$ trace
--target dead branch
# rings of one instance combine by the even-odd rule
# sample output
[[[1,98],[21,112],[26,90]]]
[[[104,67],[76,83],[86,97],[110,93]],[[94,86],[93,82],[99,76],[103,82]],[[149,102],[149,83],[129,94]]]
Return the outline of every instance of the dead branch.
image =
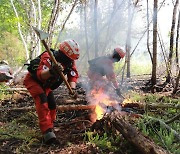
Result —
[[[161,126],[166,129],[174,135],[175,138],[176,136],[176,140],[177,138],[180,142],[180,134],[173,129],[164,122],[162,120],[148,116],[148,118],[154,121],[155,122],[153,123],[157,125],[159,122],[160,126]],[[153,121],[150,121],[147,123],[151,123]],[[152,125],[153,125],[153,124],[152,123]]]
[[[0,89],[0,91],[27,91],[27,89],[25,88],[8,88],[4,89]]]
[[[92,110],[96,107],[93,105],[58,105],[56,109],[60,111],[64,111],[79,110]],[[28,107],[24,107],[16,108],[18,107],[14,108],[1,108],[0,111],[30,111],[35,110],[35,107],[34,106],[30,106]]]
[[[126,140],[127,140],[133,145],[140,151],[143,153],[150,154],[165,154],[168,152],[162,148],[154,143],[154,142],[146,137],[140,132],[133,127],[124,119],[122,115],[115,111],[116,112],[114,112],[106,117],[107,121],[110,121],[115,128],[123,135]]]
[[[178,105],[167,103],[169,104],[161,104],[153,103],[151,104],[146,104],[148,108],[152,109],[157,108],[167,108],[180,109],[180,104],[176,104]]]
[[[177,121],[180,117],[180,113],[178,114],[165,122],[167,124],[169,124],[175,121],[176,119]]]

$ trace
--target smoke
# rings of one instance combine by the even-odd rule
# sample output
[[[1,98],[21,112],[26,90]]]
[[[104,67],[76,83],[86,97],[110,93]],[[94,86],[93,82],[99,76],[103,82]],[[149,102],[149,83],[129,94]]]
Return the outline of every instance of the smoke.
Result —
[[[110,113],[115,110],[120,111],[121,111],[121,105],[122,101],[116,93],[114,89],[114,88],[111,83],[107,80],[106,79],[93,81],[86,77],[82,77],[79,79],[79,83],[80,81],[82,87],[85,89],[86,93],[86,98],[88,102],[89,106],[90,105],[96,106],[97,110],[99,109],[99,111],[95,111],[100,113],[98,114],[103,114]]]

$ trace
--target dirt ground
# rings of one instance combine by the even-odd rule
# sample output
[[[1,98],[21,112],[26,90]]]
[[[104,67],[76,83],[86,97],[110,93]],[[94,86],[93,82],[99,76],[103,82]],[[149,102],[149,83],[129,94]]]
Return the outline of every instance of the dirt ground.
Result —
[[[90,115],[91,111],[87,110],[69,111],[57,111],[57,119],[54,125],[54,131],[60,143],[59,145],[51,145],[51,146],[43,144],[42,138],[38,125],[38,120],[35,111],[11,110],[14,108],[31,107],[35,106],[32,98],[27,91],[15,91],[11,92],[11,98],[1,101],[0,102],[0,106],[1,110],[0,115],[0,127],[5,126],[8,122],[12,122],[14,119],[19,120],[19,124],[25,124],[29,127],[35,130],[38,134],[36,138],[37,142],[32,143],[34,144],[29,144],[27,152],[25,151],[21,153],[48,153],[52,154],[56,153],[63,154],[82,154],[113,153],[109,151],[101,149],[95,145],[87,142],[83,139],[85,138],[84,133],[89,130],[90,130],[93,124],[90,119]],[[68,105],[72,104],[79,105],[86,105],[87,103],[85,94],[85,90],[79,85],[77,90],[78,96],[77,100],[72,99],[69,95],[66,87],[63,85],[54,91],[54,92],[57,105]],[[6,153],[10,154],[13,153],[17,153],[18,147],[22,147],[23,141],[22,139],[13,137],[14,134],[9,134],[9,132],[6,134],[2,134],[0,131],[0,135],[4,135],[7,136],[7,139],[0,139],[0,153]],[[139,153],[123,139],[121,144],[122,148],[118,153]],[[136,80],[139,82],[125,83],[126,90],[134,89],[138,91],[144,85],[144,81],[140,80]],[[29,111],[29,118],[21,118]],[[131,152],[129,152],[129,148],[132,148]]]

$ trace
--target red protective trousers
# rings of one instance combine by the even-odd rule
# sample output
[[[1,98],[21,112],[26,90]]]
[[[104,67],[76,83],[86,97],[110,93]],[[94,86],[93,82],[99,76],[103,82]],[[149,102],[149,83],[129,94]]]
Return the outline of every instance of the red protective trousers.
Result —
[[[56,118],[56,105],[55,103],[53,94],[51,89],[49,88],[42,88],[40,84],[32,78],[30,74],[28,73],[25,78],[24,83],[25,86],[30,93],[33,98],[35,102],[36,109],[37,115],[38,113],[39,125],[40,129],[43,134],[50,128],[53,128],[53,122]]]

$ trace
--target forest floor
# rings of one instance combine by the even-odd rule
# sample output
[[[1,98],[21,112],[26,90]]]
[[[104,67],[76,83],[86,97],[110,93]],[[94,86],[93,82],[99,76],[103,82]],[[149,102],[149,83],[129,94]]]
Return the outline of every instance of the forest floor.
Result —
[[[91,138],[88,132],[94,131],[92,129],[93,124],[90,119],[91,111],[87,110],[65,111],[57,111],[57,119],[54,125],[54,131],[60,143],[59,145],[46,145],[43,143],[42,136],[39,129],[38,124],[38,119],[35,110],[18,110],[18,108],[34,107],[34,103],[32,98],[28,92],[24,90],[17,91],[7,91],[3,92],[5,97],[0,102],[0,153],[9,153],[7,154],[16,153],[46,153],[51,154],[55,153],[66,154],[84,154],[88,153],[92,154],[103,153],[119,153],[121,154],[140,153],[122,137],[120,133],[120,140],[117,145],[107,145],[109,142],[105,136],[104,140],[107,143],[102,143],[100,147],[97,143],[99,139],[103,140],[102,138],[98,138],[95,142],[95,138]],[[87,105],[88,103],[85,95],[86,91],[79,85],[77,90],[78,96],[77,100],[72,99],[69,95],[66,87],[63,85],[54,91],[56,101],[58,106],[61,105]],[[122,90],[125,96],[130,98],[129,92],[131,91],[145,95],[149,92],[148,91],[144,91],[146,88],[145,84],[148,78],[134,77],[134,78],[124,83]],[[165,91],[160,93],[161,99],[166,96],[171,98],[177,102],[175,103],[179,103],[179,94],[172,96],[169,91]],[[173,113],[167,114],[171,117],[176,114],[180,110],[173,110]],[[16,86],[15,88],[21,88],[21,86]],[[158,111],[158,115],[163,113]],[[146,99],[150,99],[150,97],[146,97]]]

